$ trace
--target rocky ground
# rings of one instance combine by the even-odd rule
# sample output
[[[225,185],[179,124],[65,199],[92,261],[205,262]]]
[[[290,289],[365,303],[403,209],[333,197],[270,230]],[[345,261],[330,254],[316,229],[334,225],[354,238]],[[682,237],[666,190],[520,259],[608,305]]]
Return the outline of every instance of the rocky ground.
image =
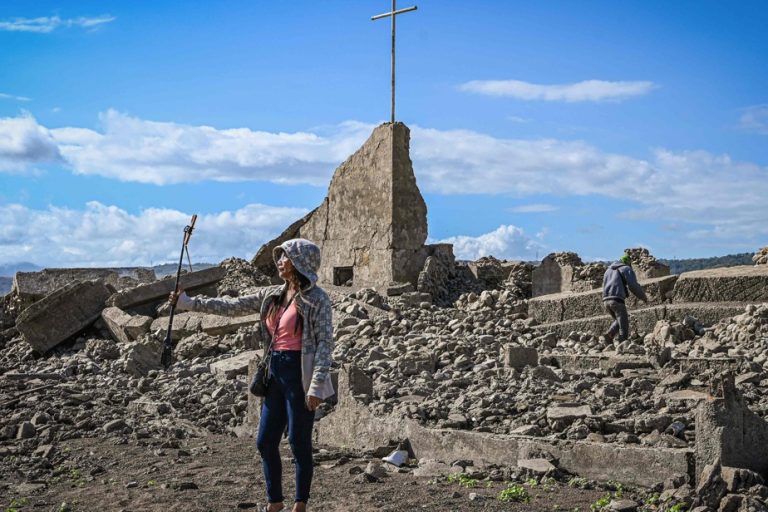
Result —
[[[651,447],[692,447],[695,441],[694,406],[721,370],[686,370],[679,361],[686,358],[735,358],[736,383],[749,407],[763,417],[768,413],[768,354],[768,304],[750,306],[741,314],[706,329],[691,316],[680,322],[659,321],[653,332],[636,335],[624,343],[611,343],[592,333],[574,332],[563,338],[540,330],[535,320],[527,316],[526,290],[530,291],[530,269],[522,263],[492,290],[460,294],[450,307],[436,307],[419,291],[389,298],[370,290],[331,289],[335,312],[336,364],[355,364],[373,379],[373,394],[365,399],[373,412],[412,418],[428,426],[596,442],[640,444]],[[235,333],[217,336],[198,332],[185,337],[176,347],[177,362],[167,371],[145,362],[158,359],[162,332],[151,332],[127,344],[114,341],[99,323],[41,357],[11,327],[0,334],[0,504],[10,510],[230,510],[253,507],[264,490],[245,419],[248,401],[245,370],[218,371],[215,364],[257,347],[259,335],[255,327],[242,327]],[[370,463],[387,454],[319,451],[315,507],[325,510],[373,509],[380,510],[599,510],[612,501],[631,499],[624,510],[685,510],[696,496],[688,481],[660,479],[657,488],[631,491],[618,484],[596,484],[550,468],[539,472],[510,467],[474,469],[472,461],[411,461],[402,469]],[[241,259],[222,262],[229,275],[218,285],[218,295],[240,295],[267,281]],[[578,355],[636,357],[655,364],[625,369],[566,370],[557,357]],[[731,477],[729,491],[749,510],[767,510],[768,489],[757,475]],[[533,349],[537,359],[528,365],[505,364],[504,358],[528,357]],[[17,303],[6,296],[6,318],[12,320]],[[328,414],[334,405],[326,404],[318,416]]]

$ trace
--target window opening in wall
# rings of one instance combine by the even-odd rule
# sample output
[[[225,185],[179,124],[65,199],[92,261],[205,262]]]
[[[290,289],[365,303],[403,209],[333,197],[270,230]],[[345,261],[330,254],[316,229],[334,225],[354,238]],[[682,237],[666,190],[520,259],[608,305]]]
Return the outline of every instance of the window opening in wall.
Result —
[[[354,272],[353,267],[349,266],[350,267],[334,267],[333,272],[333,284],[337,286],[352,286],[354,277]]]

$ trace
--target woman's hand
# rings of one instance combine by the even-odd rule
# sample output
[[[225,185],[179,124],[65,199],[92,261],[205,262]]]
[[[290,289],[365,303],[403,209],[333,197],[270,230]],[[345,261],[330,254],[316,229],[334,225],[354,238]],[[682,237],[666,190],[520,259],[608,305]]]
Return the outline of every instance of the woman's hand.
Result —
[[[308,410],[313,411],[315,411],[323,401],[319,398],[311,395],[307,397],[306,403]]]
[[[172,291],[169,296],[169,302],[171,305],[175,305],[179,297],[185,291],[182,289],[178,289],[178,291]]]

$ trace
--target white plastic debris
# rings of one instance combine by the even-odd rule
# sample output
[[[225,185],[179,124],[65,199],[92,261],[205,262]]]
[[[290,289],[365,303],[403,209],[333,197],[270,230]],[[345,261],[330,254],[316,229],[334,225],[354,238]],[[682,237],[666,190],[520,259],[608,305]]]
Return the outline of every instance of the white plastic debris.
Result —
[[[393,465],[399,467],[403,465],[407,460],[408,458],[408,452],[403,450],[395,450],[387,456],[382,458],[382,461]]]

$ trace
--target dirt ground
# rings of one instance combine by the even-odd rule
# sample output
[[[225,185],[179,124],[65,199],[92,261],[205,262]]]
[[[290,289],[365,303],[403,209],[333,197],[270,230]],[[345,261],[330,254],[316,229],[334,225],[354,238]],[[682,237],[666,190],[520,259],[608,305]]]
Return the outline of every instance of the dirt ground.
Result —
[[[259,460],[252,440],[221,436],[208,436],[160,446],[141,445],[135,440],[126,442],[114,439],[73,439],[62,442],[56,448],[63,457],[54,458],[53,476],[37,485],[13,477],[0,488],[0,510],[11,511],[154,511],[171,512],[258,510],[265,498],[264,481]],[[433,511],[590,511],[590,505],[608,493],[604,490],[571,488],[564,482],[543,484],[522,483],[530,498],[527,503],[503,502],[496,498],[508,483],[480,481],[470,488],[442,477],[416,477],[409,473],[390,472],[378,482],[367,482],[361,473],[371,457],[321,451],[316,454],[316,469],[309,509],[326,512],[367,510],[386,511],[428,510]],[[284,483],[286,496],[292,496],[294,474],[288,449],[284,453]]]

